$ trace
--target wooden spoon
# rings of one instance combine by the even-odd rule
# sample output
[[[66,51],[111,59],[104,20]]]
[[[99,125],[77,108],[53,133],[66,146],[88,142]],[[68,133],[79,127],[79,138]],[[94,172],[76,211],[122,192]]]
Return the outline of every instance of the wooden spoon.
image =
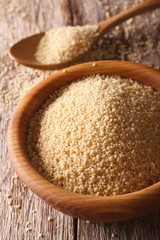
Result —
[[[45,34],[45,32],[41,32],[43,33],[36,34],[21,40],[14,45],[10,48],[9,53],[10,57],[17,61],[18,63],[34,68],[49,70],[60,69],[68,66],[72,64],[81,59],[86,52],[71,60],[67,62],[58,64],[43,64],[37,61],[34,55],[35,55],[36,50],[40,40]],[[98,35],[95,39],[94,44],[101,38],[110,30],[114,27],[118,25],[126,20],[135,16],[156,8],[160,7],[160,0],[147,0],[142,3],[127,10],[117,15],[99,23],[98,26]]]

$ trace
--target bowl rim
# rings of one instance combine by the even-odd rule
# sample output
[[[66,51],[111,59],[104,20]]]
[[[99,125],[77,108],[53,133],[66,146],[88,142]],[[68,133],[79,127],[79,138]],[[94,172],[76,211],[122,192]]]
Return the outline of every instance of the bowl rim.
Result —
[[[17,106],[13,114],[8,127],[7,140],[9,154],[12,164],[21,180],[25,183],[28,188],[37,195],[58,210],[73,217],[79,218],[84,220],[109,222],[126,220],[141,216],[159,207],[160,207],[160,181],[148,187],[138,191],[126,194],[113,196],[97,196],[83,195],[78,193],[70,192],[64,189],[60,188],[46,180],[33,168],[28,158],[26,148],[26,137],[28,124],[34,113],[38,108],[54,90],[67,83],[80,78],[81,77],[96,73],[111,75],[118,75],[124,78],[128,78],[132,75],[132,79],[140,81],[147,85],[151,85],[160,91],[160,72],[157,70],[141,64],[123,61],[114,60],[97,61],[84,63],[73,66],[57,72],[35,85],[23,98]]]

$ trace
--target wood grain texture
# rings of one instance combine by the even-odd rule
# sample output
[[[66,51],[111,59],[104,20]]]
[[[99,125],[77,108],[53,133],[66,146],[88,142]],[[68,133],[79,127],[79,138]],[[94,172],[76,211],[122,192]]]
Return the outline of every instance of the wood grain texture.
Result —
[[[6,132],[8,125],[8,121],[12,113],[14,105],[10,104],[9,110],[3,112],[1,116],[0,127],[1,140],[0,183],[0,197],[3,201],[0,201],[0,239],[5,240],[17,240],[22,239],[27,240],[38,239],[39,232],[43,232],[45,240],[56,239],[76,239],[81,240],[85,239],[100,240],[113,239],[134,240],[136,239],[155,240],[160,240],[160,210],[141,218],[126,222],[105,224],[94,223],[78,220],[77,231],[76,228],[76,221],[54,210],[33,194],[18,180],[12,178],[15,173],[9,162],[6,145]],[[20,1],[16,0],[0,0],[0,67],[2,73],[6,66],[11,69],[0,79],[3,89],[9,90],[9,81],[20,74],[19,70],[7,56],[5,51],[14,43],[24,37],[52,28],[70,24],[76,25],[77,24],[97,23],[126,9],[143,1],[141,0],[127,0],[123,1],[111,0],[113,1],[105,0],[101,1],[95,0],[72,0],[68,1],[44,0],[26,0]],[[103,54],[100,51],[101,47],[98,46],[98,51],[95,50],[83,60],[112,59],[116,59],[137,61],[160,69],[160,54],[159,50],[160,30],[160,11],[156,10],[141,16],[136,17],[129,29],[129,25],[125,23],[121,25],[119,29],[111,31],[105,38],[102,44]],[[9,211],[8,201],[4,196],[11,192],[13,203],[21,205],[21,209],[17,210],[13,213]],[[26,224],[27,220],[31,222],[32,231],[26,233]],[[53,217],[53,222],[47,222],[48,215]],[[12,4],[16,6],[16,11],[9,10]],[[4,97],[3,94],[0,109],[3,110]],[[27,79],[26,75],[26,81],[33,82],[29,73]],[[21,71],[25,73],[26,67],[20,67]],[[26,17],[22,16],[22,13],[27,13]],[[37,213],[32,213],[32,210],[37,210]]]

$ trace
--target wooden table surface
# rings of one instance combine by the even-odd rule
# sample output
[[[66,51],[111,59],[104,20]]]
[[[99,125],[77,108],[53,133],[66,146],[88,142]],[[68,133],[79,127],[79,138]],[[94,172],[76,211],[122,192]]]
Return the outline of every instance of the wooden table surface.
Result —
[[[1,157],[0,166],[0,240],[5,240],[42,239],[49,240],[53,239],[58,240],[106,240],[110,239],[125,240],[156,240],[160,239],[160,211],[158,210],[144,217],[125,222],[107,223],[92,223],[69,217],[55,210],[40,199],[29,190],[25,186],[16,175],[10,163],[7,152],[6,135],[9,120],[15,106],[23,95],[35,84],[47,76],[52,73],[33,70],[17,64],[10,59],[7,54],[7,50],[11,45],[25,36],[58,27],[69,25],[75,25],[94,24],[142,1],[138,0],[127,0],[123,1],[111,0],[52,0],[0,0],[0,65],[1,83],[0,87],[1,91],[0,107],[1,111],[0,119],[1,149],[0,153]],[[107,34],[105,38],[82,60],[85,61],[103,59],[112,59],[129,60],[134,62],[138,62],[160,69],[160,10],[156,10],[128,21]]]

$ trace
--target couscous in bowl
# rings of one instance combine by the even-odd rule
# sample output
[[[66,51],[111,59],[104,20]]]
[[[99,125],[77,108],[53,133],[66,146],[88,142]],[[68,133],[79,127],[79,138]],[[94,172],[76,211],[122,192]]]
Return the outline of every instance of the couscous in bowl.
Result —
[[[8,131],[8,147],[11,160],[14,167],[19,176],[28,187],[41,198],[58,210],[71,216],[91,221],[121,221],[137,217],[145,214],[159,207],[160,197],[160,183],[158,182],[148,187],[136,192],[113,196],[92,196],[75,193],[67,191],[51,183],[43,178],[33,167],[28,157],[26,149],[26,137],[29,123],[33,115],[50,94],[60,87],[67,83],[85,76],[96,74],[117,75],[126,78],[130,78],[151,86],[159,91],[160,87],[160,73],[153,69],[139,64],[126,62],[114,61],[100,61],[100,62],[80,64],[58,72],[51,76],[34,87],[22,100],[17,107],[11,120]]]

